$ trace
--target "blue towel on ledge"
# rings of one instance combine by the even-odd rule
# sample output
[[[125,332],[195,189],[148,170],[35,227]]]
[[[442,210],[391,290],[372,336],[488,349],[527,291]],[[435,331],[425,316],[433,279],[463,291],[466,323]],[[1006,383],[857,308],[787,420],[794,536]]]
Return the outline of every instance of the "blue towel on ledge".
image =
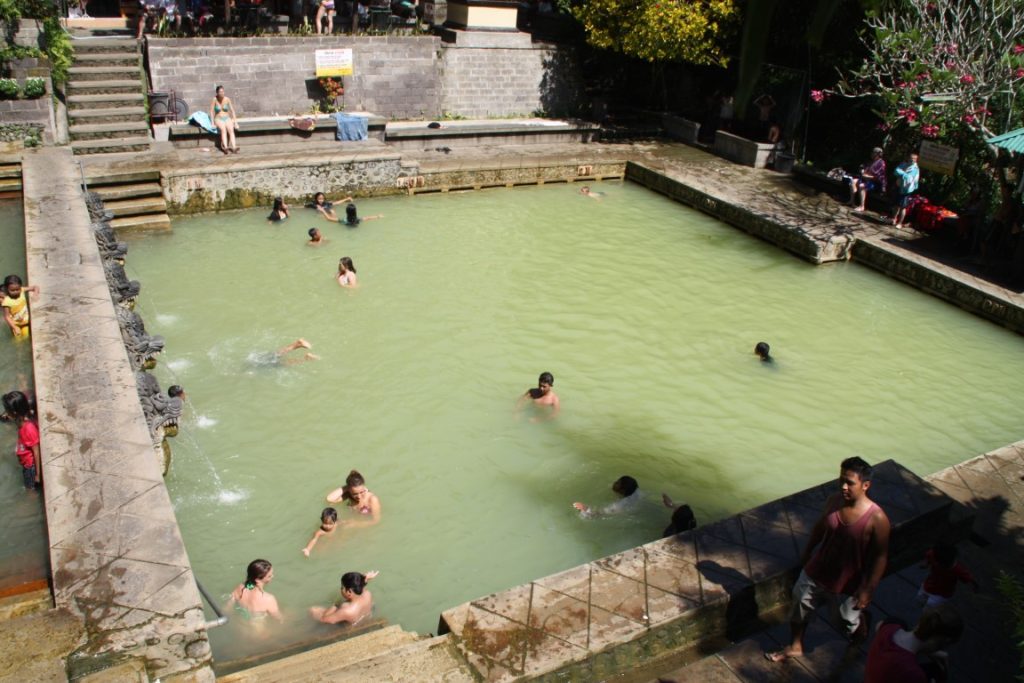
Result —
[[[216,133],[218,132],[207,113],[203,111],[196,111],[189,117],[189,123],[198,126],[207,132],[212,133]]]
[[[365,140],[368,138],[368,121],[367,117],[346,114],[339,112],[334,114],[337,124],[336,139],[340,141]]]

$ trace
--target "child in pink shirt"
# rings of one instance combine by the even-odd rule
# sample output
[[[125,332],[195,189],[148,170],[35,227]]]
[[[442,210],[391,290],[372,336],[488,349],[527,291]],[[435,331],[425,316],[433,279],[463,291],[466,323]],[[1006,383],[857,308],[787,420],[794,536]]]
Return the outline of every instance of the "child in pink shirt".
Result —
[[[18,424],[18,437],[16,449],[16,455],[23,470],[23,482],[26,490],[33,490],[41,487],[41,466],[39,445],[40,441],[38,426],[33,418],[30,404],[25,394],[19,391],[12,391],[3,396],[2,401],[7,414],[12,419]]]

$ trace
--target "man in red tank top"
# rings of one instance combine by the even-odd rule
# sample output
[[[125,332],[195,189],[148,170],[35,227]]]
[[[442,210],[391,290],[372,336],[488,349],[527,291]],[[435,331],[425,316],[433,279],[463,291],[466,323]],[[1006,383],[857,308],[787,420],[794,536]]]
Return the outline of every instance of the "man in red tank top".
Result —
[[[860,457],[851,457],[841,463],[839,483],[840,492],[831,496],[813,530],[801,557],[802,571],[793,589],[793,606],[791,614],[791,644],[783,650],[764,653],[770,661],[777,662],[803,655],[803,638],[809,619],[819,604],[845,596],[840,603],[839,612],[845,631],[852,640],[860,640],[867,636],[868,620],[861,617],[885,571],[891,525],[884,511],[868,498],[872,472],[871,466]]]

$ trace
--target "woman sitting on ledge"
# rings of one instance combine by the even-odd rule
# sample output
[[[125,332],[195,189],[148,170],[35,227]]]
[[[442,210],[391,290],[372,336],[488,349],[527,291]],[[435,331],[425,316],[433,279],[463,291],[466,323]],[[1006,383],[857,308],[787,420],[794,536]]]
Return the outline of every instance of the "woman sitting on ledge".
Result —
[[[223,85],[217,85],[215,92],[215,97],[212,101],[210,113],[212,121],[220,133],[221,151],[226,155],[232,152],[238,153],[240,149],[236,143],[235,132],[238,128],[236,112],[230,98],[226,97]]]

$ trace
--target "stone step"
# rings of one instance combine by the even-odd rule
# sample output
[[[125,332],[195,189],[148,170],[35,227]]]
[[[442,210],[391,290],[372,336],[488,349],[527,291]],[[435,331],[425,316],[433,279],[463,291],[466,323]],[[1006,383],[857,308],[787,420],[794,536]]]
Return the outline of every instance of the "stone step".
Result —
[[[166,214],[167,208],[166,203],[162,196],[150,197],[104,201],[104,208],[112,212],[115,217],[140,216],[156,214],[161,213]]]
[[[111,123],[122,121],[137,121],[146,122],[146,109],[141,106],[126,106],[124,107],[88,109],[68,109],[68,116],[72,124]]]
[[[21,178],[21,168],[20,164],[0,164],[0,178]]]
[[[76,141],[71,143],[72,151],[76,154],[88,154],[134,152],[143,152],[149,150],[151,141],[149,137],[136,137],[109,139]]]
[[[90,94],[68,95],[67,99],[70,109],[76,109],[85,108],[98,109],[116,107],[120,105],[139,106],[143,104],[144,98],[142,92],[138,92],[130,94]]]
[[[110,221],[111,227],[116,231],[146,232],[167,231],[171,229],[170,217],[166,214],[150,214],[148,215],[115,218]]]
[[[137,78],[135,79],[126,79],[95,81],[69,81],[66,86],[69,95],[113,94],[131,94],[136,93],[142,95],[142,82]]]
[[[140,60],[139,55],[132,53],[102,52],[86,53],[82,54],[76,53],[72,66],[76,67],[99,66],[133,66],[138,67]]]
[[[130,52],[138,55],[139,47],[138,41],[133,38],[88,38],[90,39],[72,40],[76,56],[84,54],[101,53],[126,53]]]
[[[101,187],[116,185],[122,185],[154,182],[159,184],[160,178],[160,172],[155,170],[117,173],[108,173],[106,172],[94,173],[86,162],[85,172],[87,181],[91,190]]]
[[[394,625],[317,648],[259,666],[218,677],[218,683],[293,683],[312,680],[333,680],[324,676],[323,672],[351,666],[418,641],[416,634],[403,631],[400,626]]]
[[[97,123],[77,124],[69,127],[69,133],[72,141],[117,138],[126,138],[139,135],[147,135],[150,127],[143,121],[127,122]]]
[[[4,178],[0,179],[0,193],[14,192],[18,192],[22,191],[22,181],[20,177],[16,178]]]
[[[103,65],[101,66],[74,66],[69,69],[70,80],[77,82],[87,81],[131,79],[137,80],[141,77],[138,65]]]
[[[359,662],[338,667],[332,666],[330,661],[324,661],[325,668],[319,673],[323,680],[329,680],[333,683],[361,683],[365,681],[443,681],[447,683],[474,683],[475,678],[454,652],[455,648],[449,636],[422,639]]]
[[[92,186],[92,181],[89,181],[89,190],[96,193],[104,202],[146,197],[162,197],[162,188],[159,182],[146,182],[125,184]]]

